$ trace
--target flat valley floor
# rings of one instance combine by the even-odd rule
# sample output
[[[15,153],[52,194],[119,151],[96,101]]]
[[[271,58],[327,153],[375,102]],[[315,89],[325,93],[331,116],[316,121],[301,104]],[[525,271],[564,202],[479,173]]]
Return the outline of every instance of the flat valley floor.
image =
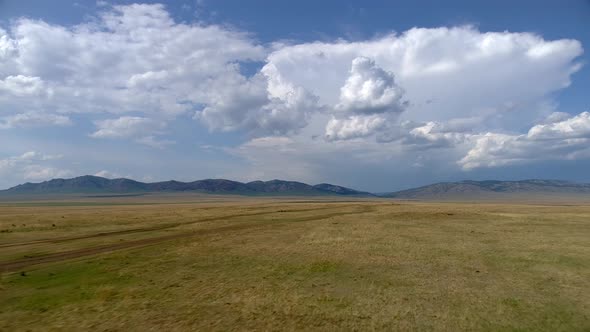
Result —
[[[304,330],[537,331],[590,331],[590,204],[578,202],[566,203],[437,203],[384,200],[345,200],[290,198],[222,198],[199,196],[73,198],[58,201],[0,202],[0,331],[153,331]]]

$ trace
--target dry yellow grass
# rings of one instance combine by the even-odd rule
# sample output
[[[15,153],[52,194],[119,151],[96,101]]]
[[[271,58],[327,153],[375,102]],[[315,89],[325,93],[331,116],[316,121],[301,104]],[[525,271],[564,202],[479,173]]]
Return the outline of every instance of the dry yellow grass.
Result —
[[[590,325],[590,206],[394,202],[385,200],[344,202],[288,200],[225,199],[190,202],[194,197],[175,205],[171,199],[148,202],[139,198],[123,200],[130,205],[91,205],[87,202],[0,206],[0,231],[0,264],[6,266],[0,285],[0,330],[222,330],[425,330],[444,331],[473,330],[588,331]],[[26,266],[27,261],[55,257],[44,264]],[[55,255],[66,252],[86,253],[62,259]],[[15,260],[26,264],[16,268],[6,267]],[[96,247],[115,249],[93,253]]]

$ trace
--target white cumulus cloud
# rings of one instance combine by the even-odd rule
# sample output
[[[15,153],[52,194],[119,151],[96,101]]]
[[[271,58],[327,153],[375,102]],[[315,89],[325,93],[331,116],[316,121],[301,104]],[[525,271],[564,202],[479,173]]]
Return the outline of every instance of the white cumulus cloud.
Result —
[[[21,75],[14,76],[7,76],[4,80],[0,80],[0,93],[8,94],[19,97],[40,95],[39,94],[43,91],[44,87],[43,81],[38,77],[32,77]]]
[[[369,136],[386,128],[395,122],[395,117],[406,109],[406,103],[402,101],[404,90],[396,84],[393,73],[384,70],[375,64],[374,60],[364,57],[358,57],[352,60],[350,75],[340,90],[339,102],[335,106],[335,114],[326,125],[325,137],[329,140],[342,140]]]
[[[320,108],[317,102],[317,98],[303,88],[285,81],[273,66],[265,66],[260,73],[249,79],[239,76],[223,77],[212,82],[213,88],[210,95],[210,103],[201,111],[196,112],[195,118],[200,120],[213,130],[228,131],[242,129],[256,136],[273,135],[282,135],[294,132],[308,125],[311,114]]]
[[[355,100],[357,105],[368,110],[375,110],[393,100],[396,93],[378,95],[389,90],[384,88],[388,79],[381,79],[382,85],[365,84],[351,85],[350,63],[360,57],[371,59],[383,72],[395,74],[395,84],[404,89],[403,99],[410,102],[398,119],[420,122],[445,122],[458,119],[479,117],[485,113],[484,126],[514,129],[517,124],[531,122],[538,118],[539,105],[546,101],[552,92],[565,88],[571,83],[571,75],[581,67],[576,60],[583,52],[580,42],[572,39],[548,40],[532,33],[496,32],[481,32],[470,26],[445,28],[414,28],[399,34],[392,34],[369,40],[353,42],[344,41],[303,43],[280,47],[268,56],[268,62],[273,65],[285,80],[303,87],[318,97],[321,105],[354,105],[345,101],[350,99]],[[347,96],[342,103],[342,87],[355,87]],[[363,91],[370,91],[378,94],[372,95]],[[393,116],[390,121],[398,120]]]
[[[20,142],[20,127],[60,126],[76,135],[87,135],[99,139],[124,139],[157,148],[165,148],[183,137],[201,138],[203,128],[220,132],[239,131],[249,141],[229,151],[255,168],[277,176],[285,172],[301,179],[316,179],[346,165],[356,169],[367,164],[396,165],[452,165],[456,171],[545,160],[590,158],[588,151],[589,128],[587,112],[574,116],[558,111],[554,93],[569,86],[573,74],[581,68],[582,44],[572,39],[548,40],[537,34],[526,32],[484,32],[472,26],[417,28],[365,40],[262,44],[251,34],[226,26],[202,22],[186,23],[175,20],[163,4],[133,4],[129,5],[100,5],[96,15],[77,25],[67,26],[24,18],[12,20],[0,29],[0,125],[2,138]],[[2,159],[0,167],[22,179],[27,166],[30,178],[58,174],[60,168],[32,154]],[[98,119],[95,131],[81,133],[71,119]],[[188,126],[171,127],[187,116],[194,116],[194,133],[176,131],[193,129]],[[30,136],[31,145],[22,150],[33,149],[35,137]],[[67,145],[75,150],[76,139]],[[278,162],[276,152],[286,161]]]
[[[590,157],[590,112],[585,112],[561,121],[548,124],[541,124],[533,126],[526,134],[515,135],[494,133],[473,136],[475,144],[459,162],[464,170],[487,167],[495,167],[518,164],[522,164],[546,160],[570,160],[585,159]]]
[[[9,117],[27,112],[60,114],[75,113],[113,113],[121,116],[127,113],[140,114],[144,117],[172,118],[179,114],[193,112],[200,107],[215,102],[216,91],[211,91],[209,78],[241,77],[240,70],[241,63],[263,60],[266,54],[265,48],[252,41],[248,34],[225,27],[214,25],[176,23],[162,4],[134,4],[124,6],[119,5],[102,7],[96,17],[85,23],[69,27],[47,23],[40,20],[16,19],[4,30],[0,29],[0,112]],[[57,123],[49,121],[44,125],[52,125]]]
[[[377,131],[379,131],[386,127],[387,119],[380,115],[351,115],[345,118],[333,118],[326,124],[325,136],[327,140],[343,140],[364,137],[371,135]]]
[[[11,128],[28,127],[55,126],[69,126],[73,124],[69,117],[64,115],[54,114],[43,112],[26,112],[1,118],[0,123],[0,128],[7,129]]]
[[[388,72],[377,66],[373,60],[365,57],[358,57],[352,60],[352,65],[350,71],[350,75],[341,89],[339,102],[335,107],[337,111],[359,114],[370,114],[391,112],[400,113],[404,111],[404,105],[401,99],[404,93],[403,89],[396,85],[393,73]]]
[[[174,144],[174,141],[159,138],[155,135],[162,135],[166,126],[166,122],[144,117],[128,116],[125,116],[114,119],[101,120],[94,122],[98,129],[93,133],[89,137],[98,138],[132,138],[138,143],[150,146],[156,148],[163,148],[168,145]]]
[[[64,156],[58,155],[49,155],[33,151],[28,151],[21,155],[8,157],[0,160],[0,176],[9,177],[24,180],[40,181],[47,180],[52,178],[69,176],[73,174],[71,171],[56,167],[48,163],[54,160],[60,159]]]
[[[71,171],[67,170],[58,169],[53,167],[49,167],[38,165],[28,165],[24,167],[23,179],[33,181],[43,181],[52,179],[57,178],[65,178],[70,177],[74,174]]]
[[[114,119],[110,119],[98,121],[96,123],[98,130],[90,135],[91,137],[98,138],[126,138],[147,135],[152,133],[161,131],[165,126],[165,124],[149,118],[130,116],[125,116]]]

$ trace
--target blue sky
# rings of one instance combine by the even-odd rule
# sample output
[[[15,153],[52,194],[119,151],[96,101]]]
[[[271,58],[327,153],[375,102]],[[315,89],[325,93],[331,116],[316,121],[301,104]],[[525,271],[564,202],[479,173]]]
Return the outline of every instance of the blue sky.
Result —
[[[64,1],[0,0],[0,187],[87,174],[152,181],[174,179],[228,178],[243,181],[280,178],[314,183],[329,182],[370,191],[390,191],[433,182],[469,179],[503,179],[548,178],[590,182],[590,118],[588,48],[590,41],[590,2],[586,1],[407,1],[230,1]]]

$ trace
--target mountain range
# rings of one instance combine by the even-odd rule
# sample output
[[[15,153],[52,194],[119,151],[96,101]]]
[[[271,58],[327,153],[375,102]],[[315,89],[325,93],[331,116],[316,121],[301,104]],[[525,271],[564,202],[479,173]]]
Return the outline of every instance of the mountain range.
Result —
[[[38,183],[26,183],[1,191],[0,194],[9,195],[52,194],[75,194],[79,193],[92,194],[118,194],[152,192],[193,192],[215,194],[260,195],[292,195],[313,196],[330,195],[367,197],[374,196],[373,194],[335,185],[324,183],[312,186],[301,182],[277,180],[265,181],[256,181],[245,183],[223,179],[208,179],[189,182],[169,181],[146,183],[124,178],[112,179],[87,175],[70,179],[54,179]]]
[[[590,195],[590,184],[583,184],[557,180],[542,180],[500,181],[493,180],[477,181],[444,182],[395,192],[376,194],[327,183],[311,185],[300,182],[279,180],[263,181],[256,181],[244,183],[225,179],[207,179],[190,182],[168,181],[149,183],[141,182],[125,178],[111,179],[87,175],[69,179],[55,179],[38,183],[26,183],[4,190],[0,190],[0,195],[62,194],[126,194],[156,192],[191,192],[211,194],[260,195],[266,196],[281,195],[314,196],[339,196],[374,197],[427,200],[438,199],[466,199],[504,197],[516,194],[573,195]]]
[[[590,194],[590,184],[585,184],[556,180],[548,180],[530,179],[532,180],[508,181],[500,181],[494,180],[478,181],[445,182],[379,195],[385,197],[403,199],[443,199],[466,198],[480,198],[507,197],[516,194],[541,195],[567,195]]]

